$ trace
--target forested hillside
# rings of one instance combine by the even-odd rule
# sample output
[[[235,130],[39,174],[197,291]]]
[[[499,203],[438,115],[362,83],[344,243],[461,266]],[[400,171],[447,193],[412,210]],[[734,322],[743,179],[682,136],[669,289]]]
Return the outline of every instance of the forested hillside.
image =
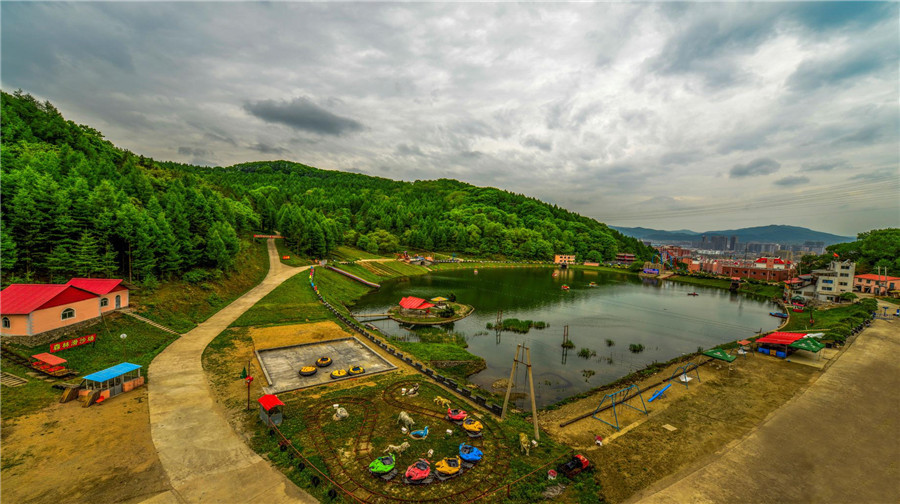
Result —
[[[879,273],[891,276],[900,276],[900,228],[886,228],[859,233],[855,241],[831,245],[826,248],[826,253],[820,256],[810,255],[802,257],[801,266],[804,272],[824,267],[835,258],[833,254],[837,254],[840,260],[851,260],[856,262],[856,274]]]
[[[226,168],[191,168],[194,173],[202,173],[216,185],[257,209],[264,227],[279,229],[294,250],[313,256],[324,256],[334,245],[342,242],[375,253],[394,252],[401,246],[421,250],[457,251],[474,255],[547,260],[557,253],[576,253],[580,260],[613,259],[618,251],[634,252],[649,259],[649,250],[637,240],[623,235],[596,221],[534,199],[493,188],[481,188],[453,180],[402,182],[352,173],[320,170],[299,164],[278,161],[250,163]]]
[[[13,281],[61,281],[73,276],[120,276],[147,284],[177,276],[197,277],[202,271],[231,269],[243,238],[255,231],[280,230],[292,251],[320,258],[342,243],[372,252],[389,253],[405,248],[469,253],[473,255],[548,260],[555,253],[577,253],[580,259],[612,259],[618,251],[633,252],[644,258],[651,257],[649,249],[601,223],[527,197],[491,188],[481,188],[451,180],[400,182],[357,174],[321,170],[289,162],[257,162],[225,168],[210,168],[155,161],[112,146],[97,130],[65,120],[52,104],[39,102],[26,93],[2,94],[2,194],[2,270],[4,286]]]

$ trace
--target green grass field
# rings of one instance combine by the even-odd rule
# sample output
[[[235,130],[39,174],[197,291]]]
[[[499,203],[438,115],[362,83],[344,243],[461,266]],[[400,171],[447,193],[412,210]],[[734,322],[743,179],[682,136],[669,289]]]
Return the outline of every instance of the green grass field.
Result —
[[[193,285],[183,280],[163,283],[157,289],[150,291],[139,289],[131,292],[131,305],[139,314],[182,333],[189,331],[231,302],[259,283],[267,274],[269,266],[266,243],[246,240],[236,262],[236,270],[218,279],[211,278]]]
[[[310,259],[297,254],[290,250],[288,248],[285,244],[283,239],[276,239],[275,242],[279,258],[282,263],[288,266],[297,267],[310,265],[314,263]],[[289,256],[289,259],[284,259],[285,256]]]
[[[346,246],[337,246],[330,254],[331,258],[338,261],[355,261],[361,259],[380,259],[382,256],[375,255],[362,250]]]
[[[146,374],[146,368],[155,356],[178,337],[122,314],[114,314],[106,317],[106,322],[99,322],[78,334],[86,334],[97,333],[97,343],[77,347],[53,354],[69,361],[66,364],[79,372],[78,377],[67,380],[75,384],[83,376],[107,368],[125,361],[145,366],[142,374]],[[3,360],[3,370],[29,380],[28,385],[12,388],[4,387],[0,413],[4,421],[42,408],[59,399],[60,391],[51,388],[51,383],[30,377],[25,374],[28,369]],[[12,348],[22,355],[28,356],[49,351],[49,344],[31,348],[13,344]],[[123,344],[119,334],[126,334],[123,353]]]
[[[755,284],[742,282],[737,292],[763,296],[768,298],[781,297],[784,289],[781,285]],[[683,275],[679,275],[667,279],[667,280],[677,282],[724,289],[729,289],[731,284],[730,280],[726,279],[694,277]]]
[[[261,326],[268,325],[321,321],[331,318],[330,312],[321,305],[309,284],[308,272],[300,272],[269,293],[232,323],[231,327]]]
[[[852,328],[871,318],[871,312],[875,310],[877,305],[875,299],[865,299],[859,303],[823,310],[813,310],[811,316],[809,311],[802,313],[792,313],[789,321],[782,331],[791,332],[825,332],[824,340],[844,341],[850,334]],[[810,324],[810,315],[814,320],[814,324]]]

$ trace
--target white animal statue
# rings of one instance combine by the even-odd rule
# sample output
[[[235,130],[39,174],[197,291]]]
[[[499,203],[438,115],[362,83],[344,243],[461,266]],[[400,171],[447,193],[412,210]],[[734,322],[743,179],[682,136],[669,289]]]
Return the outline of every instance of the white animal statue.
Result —
[[[342,420],[345,418],[349,417],[349,414],[345,408],[341,407],[340,407],[338,408],[337,408],[333,416],[333,420],[338,421]]]
[[[529,441],[528,436],[523,433],[519,433],[519,440],[520,450],[528,456],[530,453],[531,444]]]
[[[398,417],[398,423],[403,425],[409,430],[415,423],[408,413],[404,411],[401,411]]]
[[[418,383],[415,383],[411,388],[406,391],[405,395],[411,397],[417,396],[418,395],[419,385]]]
[[[399,445],[389,445],[383,452],[387,453],[390,452],[401,454],[407,450],[410,446],[408,442],[404,442]]]
[[[441,405],[442,408],[449,408],[451,401],[448,399],[444,398],[440,396],[436,396],[433,401],[435,403]]]

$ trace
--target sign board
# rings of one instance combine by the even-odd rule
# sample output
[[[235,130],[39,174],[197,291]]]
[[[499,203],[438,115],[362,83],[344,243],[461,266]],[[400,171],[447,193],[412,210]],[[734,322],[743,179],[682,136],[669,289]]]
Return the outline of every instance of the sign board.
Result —
[[[266,238],[279,239],[283,239],[283,236],[277,235],[272,235],[254,234],[253,237],[256,238]]]
[[[53,343],[50,346],[50,353],[54,353],[60,351],[90,343],[94,343],[98,335],[94,334],[88,335],[59,342]]]
[[[284,255],[283,254],[282,259],[287,260],[288,260],[292,257],[289,255]]]
[[[646,268],[642,271],[646,274],[659,274],[659,270],[658,269],[654,269]]]

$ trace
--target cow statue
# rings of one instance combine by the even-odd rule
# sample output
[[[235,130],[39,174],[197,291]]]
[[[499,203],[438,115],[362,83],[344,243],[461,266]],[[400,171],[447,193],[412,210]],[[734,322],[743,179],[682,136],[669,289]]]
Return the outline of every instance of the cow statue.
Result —
[[[398,417],[398,423],[401,424],[409,430],[415,423],[414,421],[406,411],[401,411]]]

